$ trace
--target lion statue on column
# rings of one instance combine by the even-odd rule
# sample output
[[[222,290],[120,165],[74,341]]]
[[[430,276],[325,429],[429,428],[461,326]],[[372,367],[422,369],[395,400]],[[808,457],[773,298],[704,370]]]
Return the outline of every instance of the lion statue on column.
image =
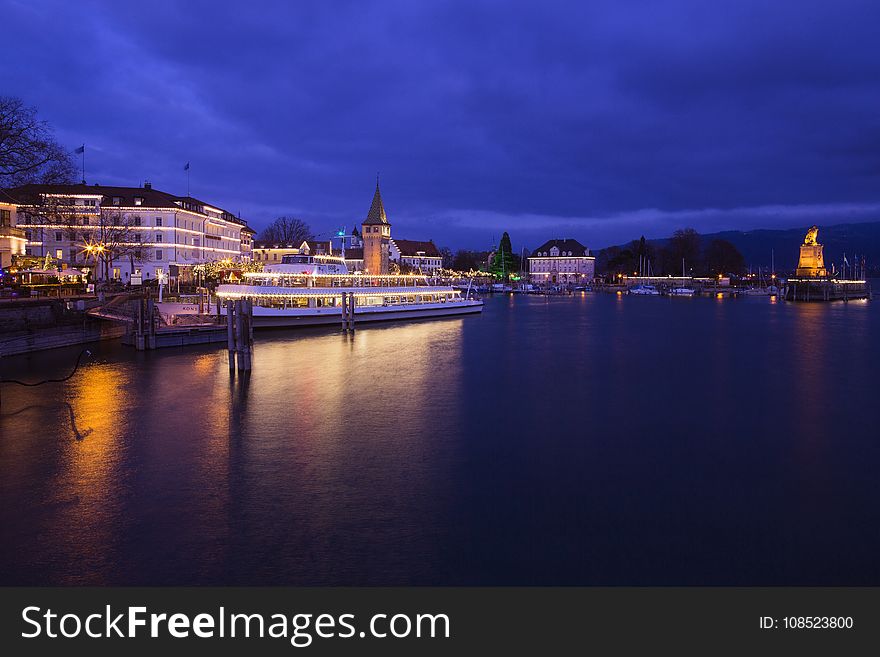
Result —
[[[803,244],[806,245],[818,245],[817,239],[818,231],[818,227],[814,225],[807,232]]]

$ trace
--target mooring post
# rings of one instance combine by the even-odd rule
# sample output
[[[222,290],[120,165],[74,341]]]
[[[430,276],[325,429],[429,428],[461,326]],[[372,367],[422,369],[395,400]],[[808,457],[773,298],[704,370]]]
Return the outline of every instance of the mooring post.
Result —
[[[349,309],[348,316],[349,328],[349,332],[354,333],[355,327],[355,297],[354,293],[349,293]]]
[[[230,373],[235,370],[235,346],[234,333],[233,316],[234,302],[230,299],[225,300],[227,327],[227,335],[228,357]]]
[[[341,292],[341,314],[342,332],[346,333],[348,329],[347,318],[347,298],[348,292]]]
[[[237,370],[242,371],[243,369],[244,325],[242,313],[242,299],[235,300],[235,306],[234,310],[235,314],[235,348],[237,360]]]
[[[251,363],[252,350],[251,327],[251,303],[249,299],[244,299],[241,301],[242,321],[243,328],[240,336],[239,369],[243,371],[250,371],[252,366]]]
[[[135,349],[140,351],[144,350],[143,324],[144,308],[144,300],[142,297],[137,300],[138,303],[137,308],[137,322],[135,328]]]
[[[154,302],[152,297],[147,298],[147,310],[146,314],[147,328],[147,340],[146,349],[156,349],[155,323],[154,318]]]
[[[248,336],[250,348],[252,352],[253,340],[254,342],[253,335],[254,330],[253,321],[253,303],[252,299],[248,299],[247,302],[248,331]]]

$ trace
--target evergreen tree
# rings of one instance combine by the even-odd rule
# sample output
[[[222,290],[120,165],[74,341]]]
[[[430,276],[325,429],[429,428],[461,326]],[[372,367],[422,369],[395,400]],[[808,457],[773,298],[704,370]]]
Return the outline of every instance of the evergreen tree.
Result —
[[[507,281],[512,273],[516,273],[517,269],[517,263],[512,250],[511,240],[508,233],[504,232],[498,247],[493,257],[492,264],[489,271],[496,277]]]

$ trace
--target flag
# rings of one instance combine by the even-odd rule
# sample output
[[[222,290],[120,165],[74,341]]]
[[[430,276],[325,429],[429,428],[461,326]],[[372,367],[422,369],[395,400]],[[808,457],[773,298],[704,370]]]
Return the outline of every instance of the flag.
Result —
[[[190,168],[190,164],[191,163],[187,162],[184,167],[184,171],[188,171]]]
[[[75,150],[75,154],[84,154],[84,145],[81,146]]]

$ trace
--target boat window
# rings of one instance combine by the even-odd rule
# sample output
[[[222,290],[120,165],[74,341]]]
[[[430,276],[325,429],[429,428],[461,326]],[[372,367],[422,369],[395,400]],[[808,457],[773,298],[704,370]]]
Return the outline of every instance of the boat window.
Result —
[[[282,264],[309,264],[314,261],[310,256],[302,255],[297,255],[290,254],[282,256]]]

